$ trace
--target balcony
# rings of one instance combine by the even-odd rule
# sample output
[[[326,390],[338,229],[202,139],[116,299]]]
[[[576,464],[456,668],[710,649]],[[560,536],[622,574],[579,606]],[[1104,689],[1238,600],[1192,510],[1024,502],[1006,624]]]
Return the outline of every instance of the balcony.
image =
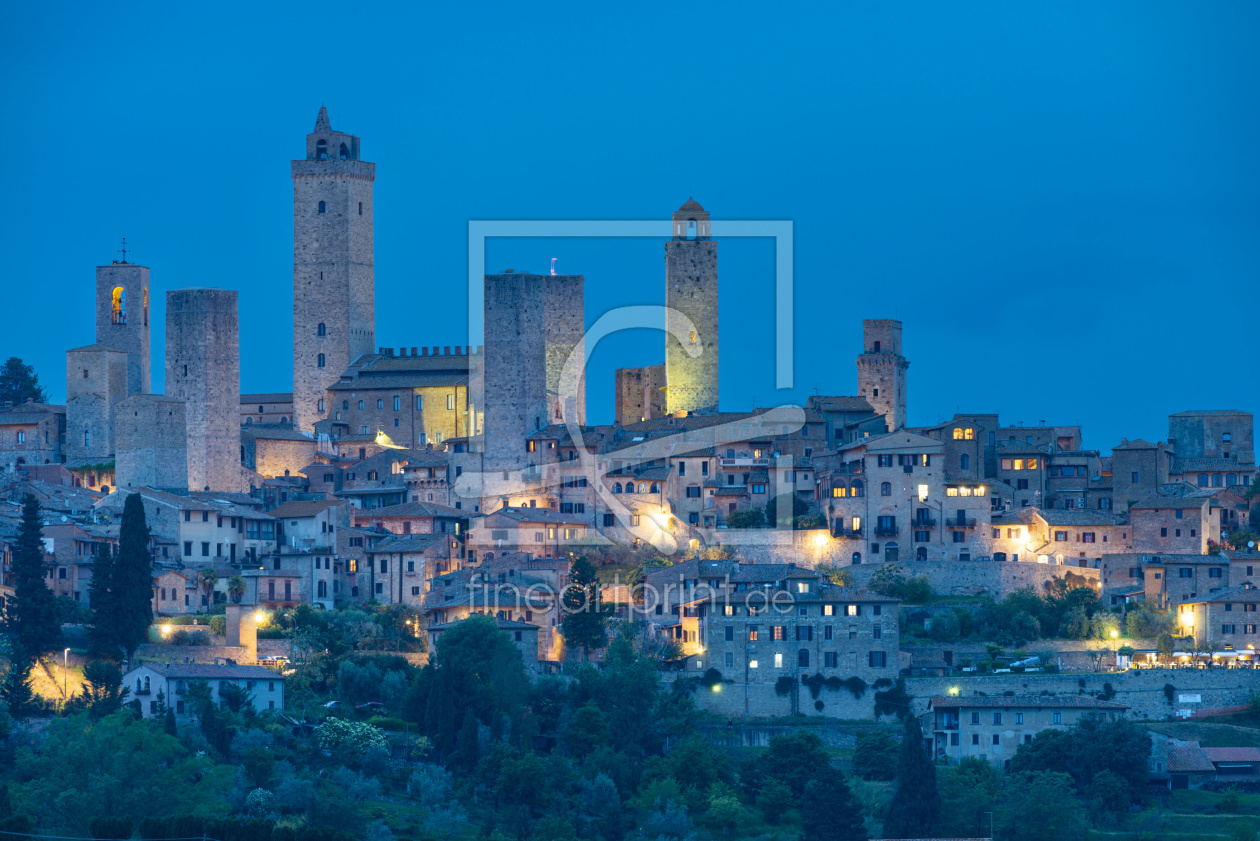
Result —
[[[721,458],[720,463],[722,467],[769,466],[771,459],[746,456],[741,456],[732,458]]]
[[[920,516],[915,518],[912,522],[914,528],[931,528],[937,525],[935,518],[928,516]]]
[[[976,518],[954,517],[946,519],[946,527],[953,529],[968,529],[975,528],[977,524]]]
[[[875,526],[875,534],[878,536],[896,536],[899,534],[899,530],[895,523],[893,524],[880,524]]]
[[[837,538],[858,538],[862,536],[862,527],[860,526],[856,529],[841,526],[833,530],[832,535]]]

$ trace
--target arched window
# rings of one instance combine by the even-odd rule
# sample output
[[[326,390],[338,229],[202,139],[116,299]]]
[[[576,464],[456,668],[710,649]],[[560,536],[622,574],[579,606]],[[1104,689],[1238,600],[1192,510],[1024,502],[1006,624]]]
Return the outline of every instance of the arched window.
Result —
[[[1237,478],[1236,474],[1226,474],[1226,486],[1232,486],[1237,484]]]
[[[112,323],[116,325],[122,325],[126,323],[126,290],[121,286],[113,289],[111,296],[111,303]]]
[[[891,484],[887,482],[881,483],[881,496],[891,496]]]
[[[378,410],[382,410],[384,406],[383,399],[378,398],[376,407]]]
[[[970,456],[967,454],[962,454],[960,460],[960,465],[961,469],[965,470],[969,469],[970,463]]]
[[[691,240],[695,240],[697,237],[697,227],[696,220],[692,219],[688,219],[686,225],[686,239]]]
[[[328,209],[328,205],[323,202],[319,202],[319,212],[322,213]]]
[[[253,421],[252,417],[247,417],[245,422],[248,426],[249,425],[253,423]]]
[[[955,428],[953,431],[953,440],[963,440],[963,432],[962,428]]]
[[[363,400],[359,400],[357,405],[359,410],[363,410],[364,408],[364,402]]]
[[[1197,477],[1197,487],[1208,487],[1208,479],[1207,474],[1200,473]]]
[[[974,440],[975,436],[974,428],[966,428],[964,432],[964,440]]]
[[[853,564],[860,564],[862,560],[860,552],[853,552],[851,560]]]
[[[873,352],[877,353],[881,353],[881,344],[878,340],[873,343]]]
[[[259,415],[264,414],[265,410],[264,406],[260,405],[258,409],[258,413],[261,414]]]
[[[809,665],[810,657],[808,649],[800,649],[798,652],[798,668],[807,668]]]
[[[647,490],[648,486],[647,483],[639,482],[637,489],[638,494],[645,494],[649,491]]]
[[[345,143],[341,143],[339,150],[339,155],[340,159],[345,160],[349,158],[349,154],[348,149]]]
[[[1212,474],[1211,481],[1211,487],[1222,487],[1222,474],[1216,473],[1218,474]]]
[[[317,326],[317,336],[322,337],[326,336],[326,327],[325,323],[319,323]]]
[[[656,483],[652,483],[650,490],[651,493],[659,493],[659,485]]]
[[[618,482],[613,485],[611,493],[616,494],[622,494],[622,484]]]
[[[864,497],[864,486],[862,480],[856,480],[852,482],[851,491],[851,495],[854,497]]]
[[[348,410],[349,406],[349,401],[347,400],[343,400],[343,410]]]
[[[325,354],[320,353],[322,354],[318,354],[317,363],[318,368],[326,368],[326,359]]]
[[[316,158],[320,160],[326,159],[328,156],[327,147],[328,145],[326,140],[322,139],[317,142],[316,149]]]
[[[927,551],[926,547],[921,546],[916,549],[916,560],[923,561],[927,561]]]
[[[322,399],[320,399],[317,405],[318,411],[325,412],[325,401]],[[287,416],[281,416],[280,421],[282,423],[287,423],[288,421]]]

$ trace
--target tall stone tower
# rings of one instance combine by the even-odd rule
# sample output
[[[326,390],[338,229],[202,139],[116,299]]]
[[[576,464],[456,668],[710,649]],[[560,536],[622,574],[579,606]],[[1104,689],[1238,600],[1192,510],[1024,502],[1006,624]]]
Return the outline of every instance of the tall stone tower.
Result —
[[[353,360],[374,351],[373,185],[376,165],[360,160],[360,138],[332,130],[326,109],[321,106],[313,133],[307,135],[305,159],[291,162],[294,196],[294,353],[293,366],[295,427],[310,432],[315,422],[326,415],[326,387],[337,381]]]
[[[664,363],[640,368],[615,369],[615,421],[624,426],[660,417],[664,414],[665,378],[665,368]]]
[[[542,275],[541,279],[546,365],[546,386],[549,398],[549,423],[562,423],[567,415],[580,424],[585,424],[586,415],[585,408],[584,275]],[[562,381],[562,372],[572,356],[571,375],[576,374],[576,379],[569,382]]]
[[[186,415],[188,479],[189,490],[239,491],[244,489],[240,450],[240,410],[239,325],[236,290],[196,288],[167,292],[166,343],[166,391],[168,397],[184,402]]]
[[[96,312],[96,345],[127,353],[127,381],[126,394],[147,393],[151,390],[150,336],[149,317],[149,267],[117,262],[110,265],[97,267]]]
[[[66,454],[71,461],[88,458],[104,459],[115,454],[115,405],[127,395],[129,354],[95,344],[67,351],[67,426]]]
[[[902,323],[896,320],[863,320],[863,353],[857,358],[859,395],[867,400],[877,413],[884,415],[889,432],[906,427],[907,402],[906,385],[906,371],[910,363],[901,354]]]
[[[717,412],[719,400],[719,304],[717,262],[717,243],[711,238],[709,214],[693,199],[689,199],[672,217],[672,240],[666,243],[666,305],[690,318],[695,327],[683,340],[687,347],[672,335],[666,335],[666,409],[668,413],[687,412],[705,414]],[[688,349],[701,351],[698,356],[691,356]]]

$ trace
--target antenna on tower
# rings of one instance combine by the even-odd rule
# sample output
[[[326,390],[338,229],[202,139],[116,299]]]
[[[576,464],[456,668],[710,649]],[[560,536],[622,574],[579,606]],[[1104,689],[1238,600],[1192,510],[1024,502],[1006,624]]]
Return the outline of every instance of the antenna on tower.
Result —
[[[119,252],[122,256],[121,262],[126,265],[127,262],[126,257],[127,253],[126,240],[124,236],[122,239],[122,246]]]

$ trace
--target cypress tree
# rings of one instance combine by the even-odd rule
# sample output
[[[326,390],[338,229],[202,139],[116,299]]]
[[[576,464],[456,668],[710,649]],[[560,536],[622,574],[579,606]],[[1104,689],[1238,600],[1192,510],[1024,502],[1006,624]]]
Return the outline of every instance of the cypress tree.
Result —
[[[140,644],[144,642],[153,619],[152,604],[152,560],[148,548],[149,532],[140,495],[133,493],[126,498],[120,529],[119,551],[114,563],[110,600],[112,633],[129,658]]]
[[[116,633],[117,613],[112,597],[114,582],[116,558],[107,544],[99,544],[94,556],[92,578],[89,591],[90,604],[93,611],[93,626],[91,636],[93,654],[100,656],[117,658],[119,643]]]
[[[570,585],[564,592],[562,598],[565,614],[562,620],[561,632],[567,646],[582,646],[585,659],[589,659],[589,650],[601,648],[608,642],[605,627],[607,615],[601,602],[597,572],[592,564],[582,555],[572,564],[569,577]]]
[[[890,804],[883,834],[891,838],[929,838],[934,836],[938,828],[940,811],[940,801],[934,765],[924,749],[921,726],[917,716],[907,715],[898,764],[896,789]]]
[[[806,785],[801,795],[800,808],[801,821],[804,837],[813,841],[865,841],[868,837],[862,815],[862,808],[840,772],[831,768],[823,768],[818,775]]]
[[[39,503],[32,494],[25,494],[23,501],[23,510],[12,562],[14,577],[14,593],[6,605],[5,622],[16,644],[15,659],[24,658],[32,662],[56,648],[60,630],[54,596],[46,581],[48,568],[45,564]]]

